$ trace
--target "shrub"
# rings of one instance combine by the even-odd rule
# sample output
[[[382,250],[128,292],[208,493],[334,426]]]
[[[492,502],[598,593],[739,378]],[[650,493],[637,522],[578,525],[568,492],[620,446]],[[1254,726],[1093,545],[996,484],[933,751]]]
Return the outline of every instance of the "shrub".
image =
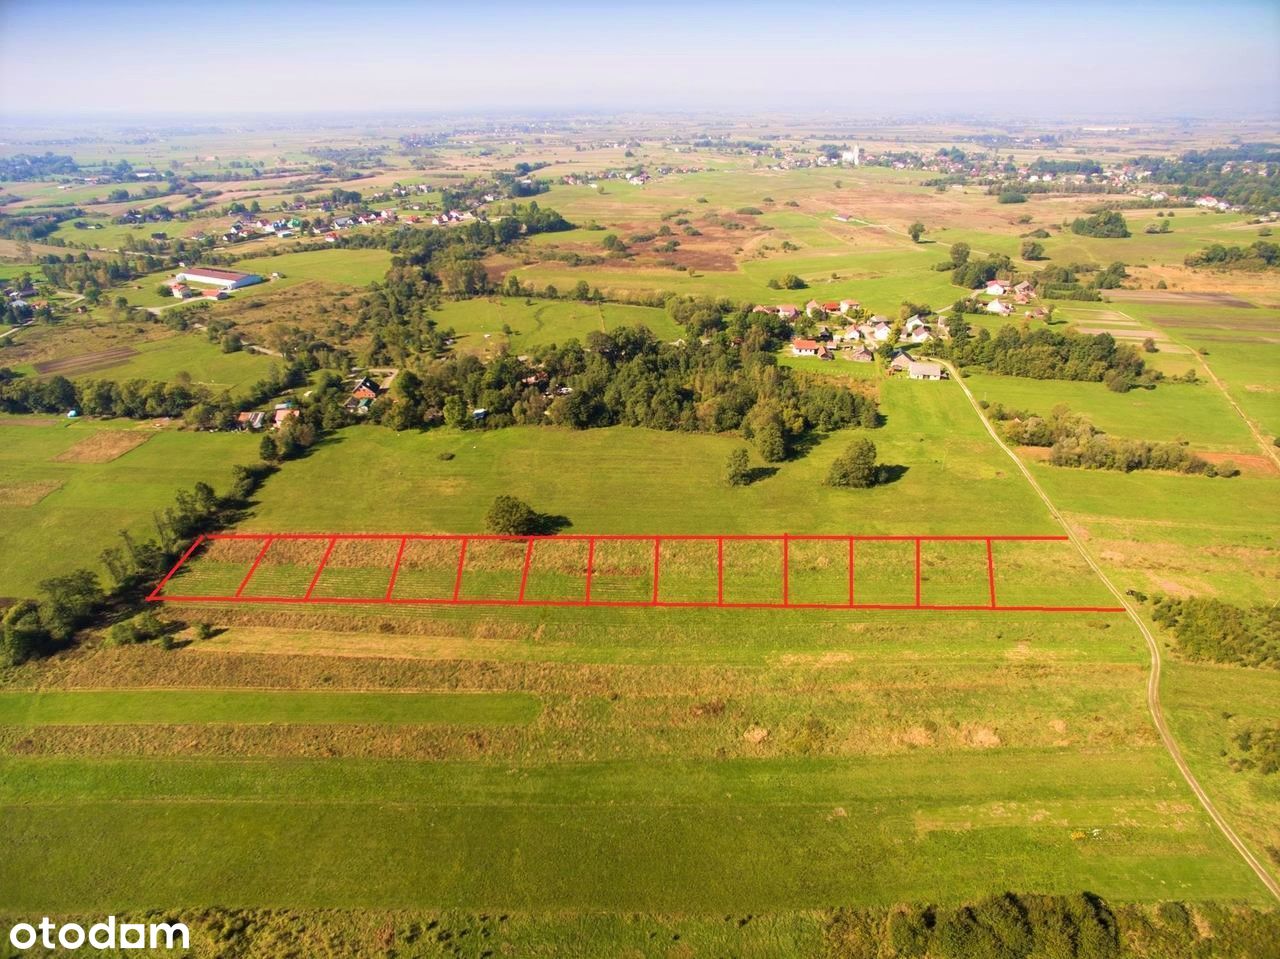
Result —
[[[489,532],[501,535],[532,535],[538,531],[540,517],[529,505],[515,497],[507,495],[498,495],[486,515],[485,524]]]

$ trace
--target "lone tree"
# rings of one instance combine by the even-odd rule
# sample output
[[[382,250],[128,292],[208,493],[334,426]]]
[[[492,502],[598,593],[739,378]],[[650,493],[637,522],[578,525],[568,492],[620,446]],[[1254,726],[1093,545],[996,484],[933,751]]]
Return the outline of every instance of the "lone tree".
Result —
[[[726,462],[725,471],[725,479],[729,486],[745,486],[751,483],[751,472],[749,464],[749,453],[746,447],[739,447],[730,452]]]
[[[507,495],[498,495],[486,515],[486,528],[493,533],[503,535],[532,535],[538,531],[541,517],[526,503],[515,497]]]
[[[1042,244],[1031,240],[1024,240],[1021,245],[1020,255],[1023,260],[1034,261],[1044,259],[1044,248]]]
[[[880,470],[876,463],[877,452],[874,443],[865,437],[858,437],[851,442],[844,452],[833,463],[827,477],[827,484],[834,487],[853,488],[869,488],[877,484],[880,478]]]
[[[916,221],[909,227],[908,232],[914,243],[919,243],[921,237],[926,230],[925,226],[921,222]]]

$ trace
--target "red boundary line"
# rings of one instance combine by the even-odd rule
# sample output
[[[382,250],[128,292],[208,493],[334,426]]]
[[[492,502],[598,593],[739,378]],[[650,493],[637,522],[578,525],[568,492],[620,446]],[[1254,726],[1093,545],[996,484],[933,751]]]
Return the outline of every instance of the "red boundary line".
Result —
[[[996,599],[996,591],[992,543],[989,538],[986,542],[986,555],[988,571],[989,594],[990,600],[989,604],[991,608],[996,608],[997,604]]]
[[[550,536],[525,536],[486,534],[299,533],[205,534],[196,539],[146,598],[150,602],[252,602],[286,604],[349,605],[353,604],[584,607],[775,609],[836,609],[1033,612],[1124,612],[1122,606],[1023,605],[999,606],[996,601],[993,542],[1066,541],[1067,536],[1017,535],[970,536],[844,535],[574,534]],[[986,544],[989,604],[926,604],[922,596],[922,542],[982,542]],[[399,541],[387,588],[383,597],[313,597],[312,593],[337,542],[347,540]],[[263,542],[250,567],[233,596],[201,596],[161,595],[168,583],[204,543],[215,540]],[[792,603],[789,586],[790,562],[789,553],[791,541],[842,541],[848,544],[848,603]],[[856,542],[910,542],[914,543],[915,603],[857,603],[855,589]],[[616,601],[593,599],[591,594],[596,541],[654,542],[652,594],[650,600]],[[725,602],[724,542],[728,541],[764,541],[781,543],[782,602]],[[715,541],[717,545],[717,589],[714,601],[664,601],[660,599],[661,541]],[[536,543],[548,539],[588,542],[585,595],[579,600],[526,600],[526,587]],[[243,595],[271,544],[277,540],[327,541],[327,547],[303,597]],[[462,597],[462,581],[470,542],[524,542],[526,546],[517,599]],[[459,553],[451,597],[397,598],[393,595],[405,551],[410,540],[459,542]]]
[[[235,598],[240,598],[259,565],[262,559],[273,541],[273,537],[267,536],[264,541],[249,570],[241,582],[235,594]]]

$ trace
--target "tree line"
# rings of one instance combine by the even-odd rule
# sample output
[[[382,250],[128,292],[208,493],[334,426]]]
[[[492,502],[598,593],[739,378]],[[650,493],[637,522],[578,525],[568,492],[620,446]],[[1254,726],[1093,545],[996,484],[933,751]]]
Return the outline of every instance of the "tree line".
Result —
[[[1156,442],[1112,437],[1094,427],[1086,417],[1073,413],[1064,405],[1057,405],[1047,417],[1005,408],[999,403],[988,408],[990,418],[1001,423],[1005,438],[1014,445],[1050,448],[1050,462],[1056,466],[1115,470],[1127,472],[1146,469],[1226,477],[1237,476],[1240,470],[1228,461],[1215,465],[1192,452],[1184,442]]]
[[[995,373],[1045,380],[1052,379],[1105,382],[1111,389],[1122,392],[1139,385],[1152,385],[1156,379],[1146,371],[1144,361],[1135,347],[1117,342],[1108,332],[1092,335],[1056,331],[1048,328],[1020,328],[1006,324],[993,336],[986,328],[980,328],[975,335],[961,314],[949,318],[950,341],[930,344],[932,351],[950,359],[959,367],[976,368]]]

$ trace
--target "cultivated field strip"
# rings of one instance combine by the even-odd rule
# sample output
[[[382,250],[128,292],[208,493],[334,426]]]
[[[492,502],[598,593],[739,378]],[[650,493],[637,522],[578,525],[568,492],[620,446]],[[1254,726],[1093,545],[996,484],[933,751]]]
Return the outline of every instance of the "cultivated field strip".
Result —
[[[262,533],[212,535],[198,539],[148,597],[151,601],[506,606],[594,606],[1084,612],[1118,612],[1064,536],[570,535],[546,536]]]

